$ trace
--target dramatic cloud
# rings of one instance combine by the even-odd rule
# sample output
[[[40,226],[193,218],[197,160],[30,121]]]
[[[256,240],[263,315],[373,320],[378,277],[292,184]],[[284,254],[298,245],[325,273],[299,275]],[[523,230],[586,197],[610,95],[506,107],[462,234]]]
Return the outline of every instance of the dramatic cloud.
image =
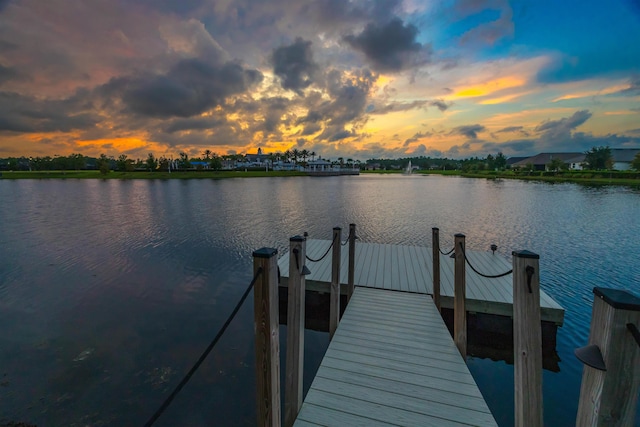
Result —
[[[478,133],[486,130],[485,126],[478,124],[470,125],[459,126],[453,129],[449,134],[455,134],[462,135],[470,139],[477,139]]]
[[[629,87],[624,89],[623,90],[619,92],[619,94],[627,96],[640,96],[640,75],[637,75],[632,78],[629,83]]]
[[[428,132],[419,132],[414,134],[411,138],[406,139],[403,144],[403,147],[407,147],[412,143],[416,142],[423,138],[431,136],[432,134]]]
[[[582,111],[577,111],[570,117],[557,120],[544,122],[535,128],[535,131],[543,133],[542,137],[548,140],[562,142],[563,139],[566,140],[571,138],[571,131],[586,122],[593,114],[587,110],[580,110]]]
[[[379,105],[371,104],[367,107],[367,112],[371,114],[386,114],[392,112],[397,112],[410,110],[420,108],[424,108],[427,104],[432,105],[431,101],[423,100],[418,100],[410,102],[391,102],[383,105]]]
[[[523,126],[509,126],[511,127],[506,127],[496,131],[496,133],[500,133],[515,132],[523,130]]]
[[[427,63],[431,54],[430,47],[423,45],[416,41],[419,31],[414,25],[410,24],[405,25],[402,20],[396,17],[383,25],[369,23],[359,35],[348,35],[343,38],[350,46],[364,54],[374,70],[381,72],[396,72],[415,67]]]
[[[132,112],[145,116],[165,118],[174,116],[181,117],[189,117],[203,112],[217,105],[222,104],[227,97],[244,92],[263,79],[263,75],[257,70],[245,69],[240,64],[233,62],[228,62],[221,65],[210,64],[199,59],[187,59],[179,62],[165,75],[152,75],[138,76],[131,78],[125,77],[112,80],[108,85],[109,89],[122,91],[122,99]]]
[[[318,66],[314,61],[311,49],[312,41],[306,41],[298,37],[292,45],[280,47],[274,50],[270,59],[273,66],[274,73],[281,78],[283,88],[292,90],[302,96],[302,90],[308,87],[313,81],[314,74],[317,72]]]
[[[437,107],[439,110],[443,112],[447,110],[453,104],[449,103],[444,102],[446,101],[440,100],[434,100],[429,102],[429,105]]]

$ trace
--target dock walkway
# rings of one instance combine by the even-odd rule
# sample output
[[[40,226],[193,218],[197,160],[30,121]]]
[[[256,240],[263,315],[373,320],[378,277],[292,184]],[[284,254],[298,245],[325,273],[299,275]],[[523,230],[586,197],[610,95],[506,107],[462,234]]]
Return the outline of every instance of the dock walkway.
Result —
[[[296,419],[295,426],[343,426],[350,425],[373,426],[389,425],[408,426],[493,426],[497,425],[443,321],[429,296],[362,287],[357,287],[354,292]]]
[[[414,246],[369,243],[357,241],[356,247],[354,283],[356,287],[364,287],[433,295],[433,269],[431,248]],[[513,317],[513,287],[511,274],[497,279],[487,279],[477,274],[466,265],[466,308],[468,312],[488,314]],[[500,255],[489,252],[472,251],[467,249],[466,253],[469,260],[478,270],[488,275],[499,274],[511,269],[511,262]],[[312,291],[329,292],[331,279],[331,257],[327,256],[319,262],[305,262],[312,274],[306,276],[306,289]],[[440,255],[441,273],[441,304],[443,308],[453,308],[454,286],[454,260],[448,256]],[[562,326],[564,318],[564,309],[546,293],[540,290],[541,320]],[[330,240],[308,239],[305,253],[312,259],[320,258],[332,244]],[[341,252],[341,272],[340,283],[346,285],[348,280],[348,251],[346,245]],[[279,259],[278,263],[282,276],[282,286],[286,286],[289,268],[289,257],[286,253]],[[342,286],[342,291],[346,293],[346,286]]]

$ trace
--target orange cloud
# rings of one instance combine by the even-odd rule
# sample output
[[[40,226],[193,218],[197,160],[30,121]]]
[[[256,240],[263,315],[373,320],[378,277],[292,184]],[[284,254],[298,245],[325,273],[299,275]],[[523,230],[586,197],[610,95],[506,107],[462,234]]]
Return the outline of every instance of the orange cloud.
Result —
[[[526,80],[524,78],[516,76],[508,76],[491,80],[459,89],[452,95],[457,98],[463,98],[487,96],[502,90],[522,86],[526,84]]]

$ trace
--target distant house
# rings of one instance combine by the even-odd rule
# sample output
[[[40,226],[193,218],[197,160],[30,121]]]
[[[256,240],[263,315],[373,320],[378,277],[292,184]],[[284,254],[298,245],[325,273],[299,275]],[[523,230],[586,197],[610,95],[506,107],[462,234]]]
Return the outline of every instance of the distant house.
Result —
[[[311,161],[307,163],[307,170],[314,172],[327,171],[332,169],[332,165],[331,162],[322,159],[318,159],[318,160]]]
[[[208,169],[210,168],[210,164],[209,162],[201,161],[191,161],[190,163],[192,168],[197,169]]]
[[[270,165],[270,161],[269,156],[263,153],[261,148],[258,148],[257,154],[245,154],[245,163],[249,164],[244,166],[257,167],[261,167],[265,166]]]
[[[513,167],[513,165],[528,158],[529,157],[511,157],[507,159],[506,166],[509,167]]]
[[[525,168],[531,165],[533,166],[534,170],[545,171],[549,163],[555,159],[561,159],[571,169],[578,170],[582,168],[581,165],[584,162],[585,154],[577,152],[566,152],[564,153],[541,153],[532,157],[528,157],[512,164],[512,168]]]
[[[613,169],[622,171],[627,170],[631,170],[631,163],[636,155],[640,152],[640,149],[611,149],[611,153],[613,162]]]
[[[381,164],[379,163],[367,163],[365,167],[367,171],[368,170],[380,170],[381,168]]]

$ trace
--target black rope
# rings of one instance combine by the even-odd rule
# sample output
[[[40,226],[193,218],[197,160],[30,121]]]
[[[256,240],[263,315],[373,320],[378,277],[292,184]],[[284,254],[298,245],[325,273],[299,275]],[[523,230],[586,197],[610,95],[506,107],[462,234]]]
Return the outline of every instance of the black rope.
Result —
[[[488,275],[481,273],[476,269],[474,267],[470,262],[466,255],[466,253],[462,243],[459,243],[460,247],[462,251],[464,258],[466,262],[473,271],[479,275],[486,278],[498,278],[509,275],[513,272],[513,269],[510,270],[504,273],[495,275]]]
[[[446,252],[446,253],[441,250],[439,246],[438,248],[439,252],[443,255],[446,256],[450,255],[455,249],[455,245],[450,251]]]
[[[352,235],[353,229],[350,229],[349,235],[347,237],[344,243],[341,243],[342,246],[345,246],[348,242],[349,244],[350,239]]]
[[[259,267],[251,282],[232,312],[216,336],[190,370],[149,420],[145,423],[145,427],[151,427],[155,422],[167,408],[182,389],[187,383],[215,346],[224,333],[246,299],[248,295],[263,271],[261,267]]]
[[[307,255],[305,255],[306,259],[310,261],[311,262],[318,262],[325,258],[333,246],[335,242],[337,234],[336,236],[335,234],[331,244],[325,253],[318,259],[313,259],[311,258]]]

